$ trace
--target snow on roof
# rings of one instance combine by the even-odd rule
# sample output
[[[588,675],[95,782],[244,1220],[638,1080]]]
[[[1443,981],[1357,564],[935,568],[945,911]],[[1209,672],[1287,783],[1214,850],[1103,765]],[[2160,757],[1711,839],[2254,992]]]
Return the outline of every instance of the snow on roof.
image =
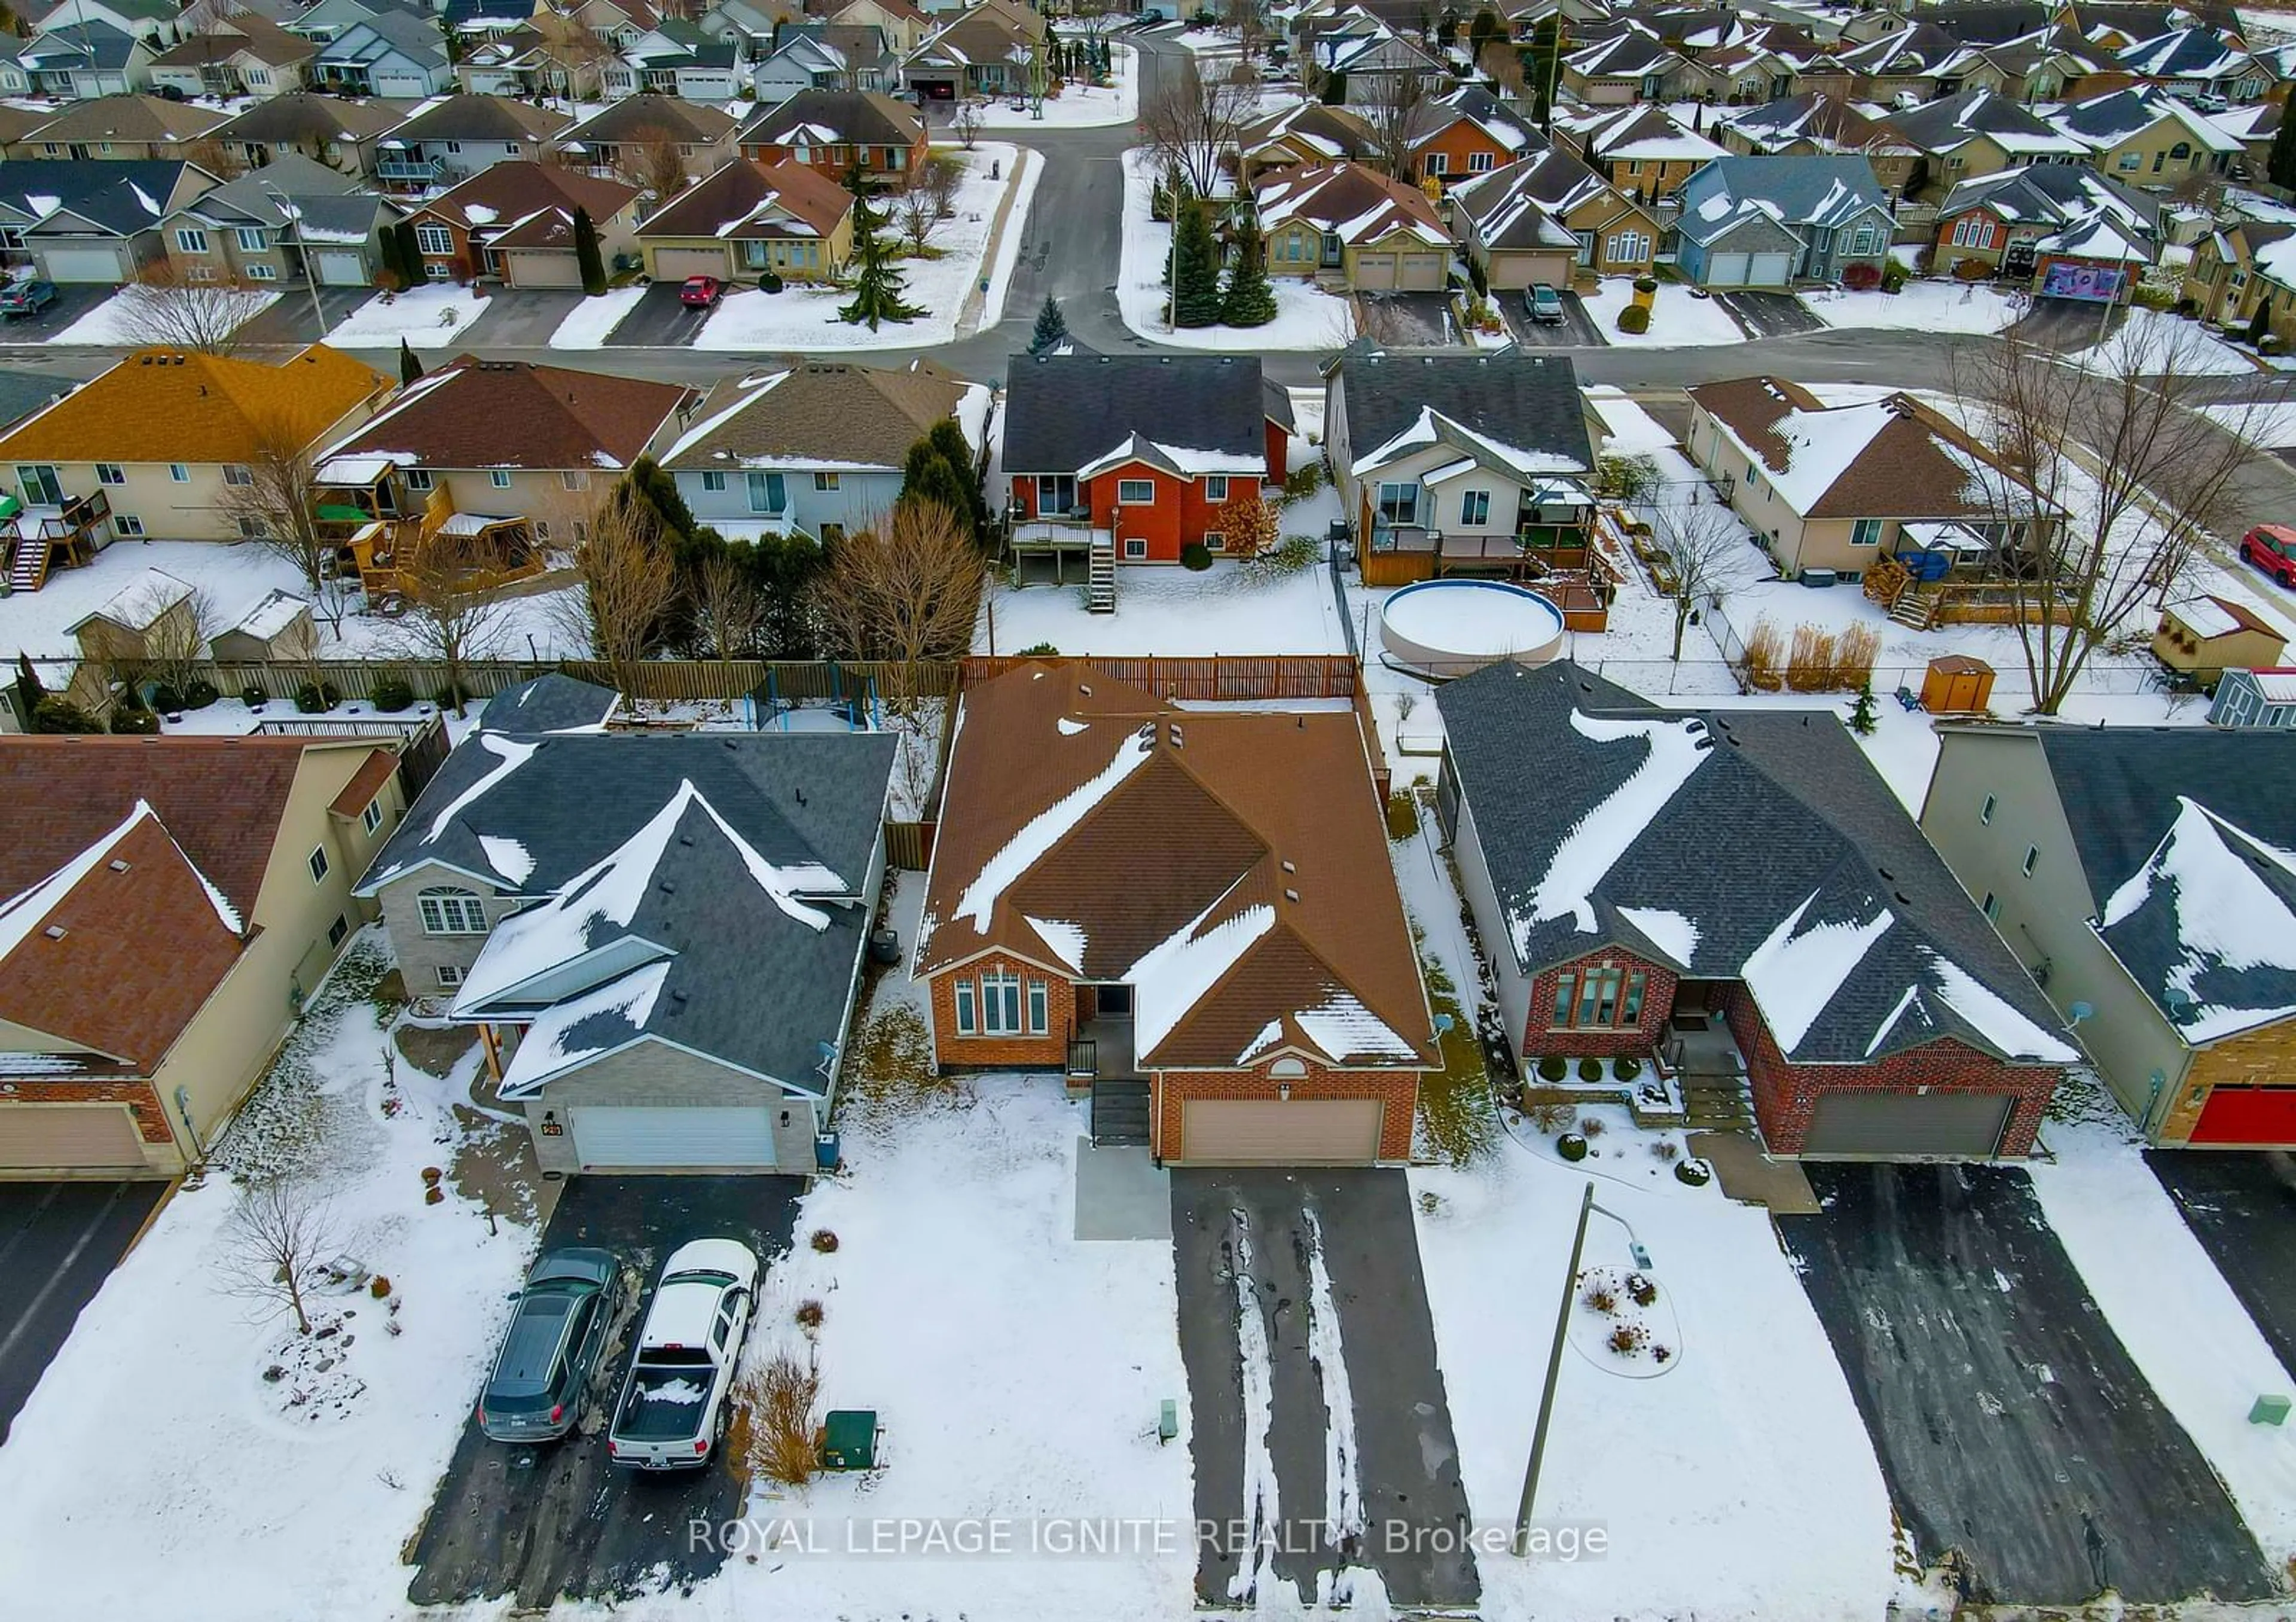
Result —
[[[477,838],[489,865],[513,886],[521,885],[532,873],[536,862],[530,852],[518,840],[505,836],[480,833]]]
[[[986,935],[996,904],[1006,889],[1080,823],[1109,794],[1151,758],[1156,735],[1152,720],[1126,737],[1111,759],[1099,772],[1032,819],[1018,831],[1012,843],[993,855],[960,896],[955,916],[971,920],[976,932]]]
[[[1527,952],[1530,931],[1538,924],[1570,914],[1579,930],[1591,932],[1597,926],[1590,897],[1594,891],[1701,764],[1711,745],[1702,720],[1630,720],[1593,716],[1573,708],[1570,725],[1581,736],[1599,744],[1641,738],[1647,746],[1641,762],[1609,795],[1590,809],[1556,846],[1545,873],[1531,893],[1529,910],[1509,918],[1518,958]]]
[[[324,461],[316,470],[316,478],[323,483],[346,485],[370,485],[389,473],[399,459],[387,453],[335,457]]]
[[[232,629],[249,637],[266,641],[288,629],[308,606],[307,600],[284,589],[274,589],[258,601]]]
[[[2271,703],[2279,704],[2296,703],[2296,669],[2275,668],[2225,672],[2228,676],[2238,674],[2245,676],[2261,697]]]
[[[2218,1040],[2296,1013],[2296,1004],[2255,1008],[2228,1005],[2216,988],[2230,976],[2258,969],[2296,975],[2296,916],[2285,896],[2296,875],[2296,855],[2247,835],[2187,796],[2178,795],[2178,815],[2146,863],[2107,899],[2098,926],[2108,941],[2149,903],[2163,899],[2172,913],[2174,954],[2161,984],[2144,986],[2189,1043]]]
[[[1260,457],[1226,451],[1168,445],[1136,432],[1100,457],[1077,468],[1076,477],[1080,480],[1091,478],[1130,461],[1160,463],[1183,476],[1198,477],[1207,474],[1264,474],[1267,464]]]
[[[2210,638],[2233,634],[2245,628],[2241,621],[2214,597],[2197,595],[2171,604],[2168,612],[2200,637]]]
[[[1283,1038],[1283,1025],[1280,1019],[1268,1021],[1245,1048],[1235,1062],[1240,1066],[1250,1065],[1260,1055],[1278,1045]]]
[[[1080,971],[1086,950],[1086,935],[1082,926],[1072,922],[1047,919],[1027,916],[1026,921],[1052,952],[1071,971]]]
[[[1122,978],[1134,987],[1136,1053],[1151,1053],[1260,937],[1275,927],[1275,909],[1267,903],[1254,903],[1207,930],[1204,924],[1227,900],[1232,889],[1133,964]]]
[[[2073,1063],[2080,1057],[2073,1048],[2046,1031],[1957,965],[1928,946],[1918,951],[1938,980],[1933,994],[2000,1052],[2013,1058],[2026,1058],[2052,1063]]]
[[[147,802],[139,799],[127,819],[54,872],[0,907],[0,959],[12,953],[54,906],[103,860],[118,841],[153,811]]]
[[[1370,1054],[1406,1059],[1417,1057],[1416,1050],[1350,992],[1335,986],[1322,1004],[1300,1011],[1293,1017],[1303,1035],[1328,1058],[1339,1064]]]
[[[539,747],[539,743],[523,743],[489,733],[480,735],[479,745],[496,755],[499,762],[438,811],[430,827],[427,841],[438,841],[460,815],[523,765]]]
[[[1793,1051],[1874,944],[1897,920],[1887,908],[1865,924],[1823,923],[1796,935],[1795,930],[1817,897],[1815,891],[1775,927],[1742,965],[1741,976],[1783,1051]]]
[[[1691,968],[1701,930],[1695,922],[1679,912],[1662,909],[1620,907],[1620,917],[1637,930],[1683,969]]]
[[[1423,406],[1414,422],[1351,465],[1349,476],[1358,478],[1409,452],[1443,443],[1456,445],[1528,480],[1545,474],[1583,474],[1588,471],[1581,460],[1567,454],[1537,450],[1509,445],[1465,426],[1431,406]],[[1424,475],[1430,481],[1439,480],[1456,469]]]
[[[505,1099],[525,1096],[570,1066],[605,1052],[611,1044],[597,1041],[602,1026],[627,1041],[642,1031],[667,978],[670,963],[664,959],[640,967],[602,986],[545,1009],[534,1017],[505,1069],[499,1091]]]
[[[102,618],[126,628],[139,630],[147,629],[169,609],[191,597],[195,588],[179,578],[157,568],[146,568],[90,614],[69,628],[74,631],[92,619]]]

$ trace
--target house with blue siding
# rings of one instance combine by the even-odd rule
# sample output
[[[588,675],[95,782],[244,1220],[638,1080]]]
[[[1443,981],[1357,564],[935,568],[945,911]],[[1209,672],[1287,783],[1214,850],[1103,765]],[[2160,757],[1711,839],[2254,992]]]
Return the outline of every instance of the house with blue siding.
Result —
[[[1889,195],[1863,156],[1729,156],[1714,159],[1680,186],[1677,268],[1685,282],[1710,288],[1787,288],[1803,283],[1836,284],[1853,265],[1869,265],[1878,274],[1886,258],[1895,224]]]
[[[955,418],[977,455],[984,429],[987,391],[925,361],[896,371],[842,362],[804,362],[756,370],[713,388],[685,432],[660,460],[698,522],[733,539],[755,539],[763,535],[802,533],[829,541],[882,523],[900,493],[908,449],[943,419]]]

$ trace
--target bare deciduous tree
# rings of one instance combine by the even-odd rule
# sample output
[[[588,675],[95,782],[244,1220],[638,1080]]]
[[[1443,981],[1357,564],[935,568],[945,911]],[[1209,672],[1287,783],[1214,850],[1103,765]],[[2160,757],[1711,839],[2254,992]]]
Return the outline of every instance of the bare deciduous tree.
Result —
[[[2177,596],[2216,524],[2230,516],[2232,486],[2254,450],[2253,424],[2243,412],[2211,419],[2199,414],[2212,394],[2203,350],[2210,342],[2195,324],[2164,320],[2134,322],[2083,354],[2081,370],[2069,370],[2059,356],[2013,336],[1956,350],[1952,363],[1953,393],[1972,440],[1989,449],[2007,472],[1972,456],[1968,490],[1988,520],[1995,572],[2013,606],[2038,713],[2055,714],[2091,656],[2148,603],[2156,607]]]
[[[1670,658],[1679,663],[1686,630],[1693,613],[1718,610],[1731,591],[1752,575],[1756,556],[1738,520],[1726,503],[1694,499],[1685,503],[1657,506],[1652,509],[1652,536],[1668,558],[1672,587],[1662,593],[1671,601],[1673,622]]]
[[[721,554],[709,557],[698,572],[691,590],[694,621],[713,655],[723,660],[743,657],[752,650],[765,613],[749,570],[735,557]]]
[[[659,515],[648,501],[608,499],[587,518],[572,556],[582,590],[560,596],[562,627],[571,638],[586,637],[613,671],[623,692],[636,694],[636,669],[651,653],[664,616],[676,598],[676,572]]]
[[[815,589],[815,600],[828,646],[842,657],[894,660],[912,667],[923,661],[959,657],[970,646],[984,578],[984,562],[965,520],[936,502],[913,501],[898,505],[889,522],[847,535],[832,550]],[[915,691],[914,667],[905,690]]]
[[[1435,75],[1423,69],[1403,68],[1380,76],[1381,89],[1378,102],[1364,109],[1373,132],[1372,161],[1391,177],[1416,185],[1420,179],[1414,164],[1414,147],[1427,120],[1427,105],[1439,91]]]
[[[912,257],[923,258],[930,236],[944,217],[927,171],[928,165],[914,166],[894,195],[892,206],[894,222]]]
[[[258,1320],[291,1313],[299,1335],[313,1332],[306,1301],[316,1272],[337,1254],[341,1245],[331,1206],[318,1189],[310,1183],[275,1177],[249,1185],[224,1225],[225,1251],[216,1271],[222,1293],[254,1302]]]
[[[1261,496],[1255,479],[1238,487],[1218,510],[1218,519],[1227,555],[1240,558],[1250,558],[1275,547],[1281,535],[1281,512]]]
[[[1201,75],[1189,60],[1167,75],[1168,81],[1143,109],[1140,123],[1144,145],[1160,174],[1177,169],[1197,196],[1210,196],[1220,178],[1222,157],[1236,150],[1238,132],[1258,111],[1259,82],[1247,70],[1241,79]]]
[[[652,193],[656,208],[684,190],[686,183],[685,161],[675,135],[666,129],[652,127],[641,129],[618,149],[619,166],[626,181]]]
[[[1484,46],[1479,64],[1481,71],[1491,79],[1502,99],[1512,102],[1522,97],[1527,88],[1527,78],[1519,50],[1512,42],[1503,37],[1489,39]]]
[[[139,273],[130,298],[124,298],[117,320],[121,337],[130,344],[178,349],[228,357],[238,348],[238,331],[265,297],[249,284],[227,279],[199,280],[185,276],[165,260],[147,266]]]
[[[983,123],[983,112],[976,101],[967,98],[958,103],[952,116],[952,128],[965,151],[973,151]]]
[[[397,629],[398,646],[408,655],[435,661],[441,665],[458,717],[466,712],[461,676],[465,663],[494,653],[508,615],[508,604],[497,593],[473,588],[488,560],[475,556],[468,540],[440,533],[422,543],[406,542],[409,554],[396,560],[396,572],[403,615]]]
[[[964,174],[962,164],[946,156],[930,157],[920,171],[940,218],[946,219],[953,216],[955,193]]]
[[[319,484],[315,464],[299,433],[282,422],[259,424],[245,469],[247,483],[226,483],[221,504],[225,512],[258,537],[263,547],[295,565],[315,594],[323,580],[323,564],[334,548],[322,535],[316,512]]]
[[[85,656],[103,668],[110,680],[132,687],[149,681],[173,686],[179,693],[196,673],[208,651],[208,638],[217,625],[212,599],[206,591],[194,588],[177,597],[176,586],[156,578],[108,604],[105,613],[79,625],[77,635]]]

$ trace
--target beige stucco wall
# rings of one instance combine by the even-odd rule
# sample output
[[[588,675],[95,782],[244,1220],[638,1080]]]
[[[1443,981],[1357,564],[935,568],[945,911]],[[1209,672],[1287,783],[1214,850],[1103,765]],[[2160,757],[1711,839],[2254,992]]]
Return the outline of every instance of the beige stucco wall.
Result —
[[[1739,449],[1708,411],[1693,403],[1688,449],[1709,478],[1729,478],[1732,482],[1731,507],[1749,526],[1768,540],[1781,568],[1791,573],[1800,569],[1805,544],[1804,522],[1776,493],[1767,470]]]

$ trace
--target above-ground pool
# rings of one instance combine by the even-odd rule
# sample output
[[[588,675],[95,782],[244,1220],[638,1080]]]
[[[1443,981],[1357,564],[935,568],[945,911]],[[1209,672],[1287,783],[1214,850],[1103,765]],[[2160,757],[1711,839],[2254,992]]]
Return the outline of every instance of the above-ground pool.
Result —
[[[1540,665],[1562,655],[1565,632],[1563,617],[1554,603],[1536,591],[1506,582],[1451,578],[1404,586],[1388,597],[1382,616],[1382,638],[1390,663],[1436,677],[1461,676],[1505,660]]]

